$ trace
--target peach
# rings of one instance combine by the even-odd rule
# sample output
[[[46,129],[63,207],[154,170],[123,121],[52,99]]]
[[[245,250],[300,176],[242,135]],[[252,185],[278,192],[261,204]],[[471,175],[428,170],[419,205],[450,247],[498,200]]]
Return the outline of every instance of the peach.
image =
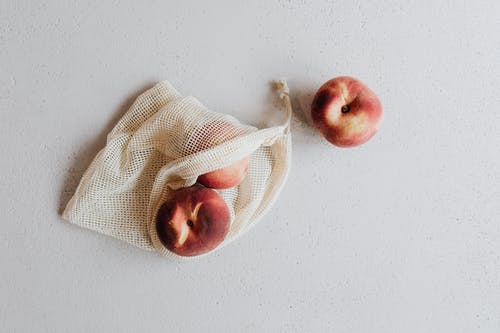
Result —
[[[228,233],[231,219],[229,210],[223,198],[214,190],[198,185],[193,186],[175,191],[171,197],[161,205],[156,217],[156,228],[158,236],[163,245],[169,250],[181,256],[194,256],[206,253],[216,248],[225,238]]]
[[[319,89],[315,95],[311,107],[311,114],[314,124],[321,134],[331,143],[340,147],[353,147],[364,143],[374,136],[380,126],[383,115],[382,105],[373,91],[360,81],[351,77],[344,76],[332,79],[323,84]]]
[[[227,189],[239,185],[246,176],[249,166],[250,157],[247,157],[239,161],[223,168],[219,169],[200,175],[197,180],[201,184],[207,187],[217,189]],[[200,131],[200,137],[197,138],[195,146],[200,150],[206,149],[222,143],[226,140],[231,140],[241,135],[241,130],[230,122],[220,121],[205,124]]]
[[[246,158],[224,168],[218,169],[199,176],[198,178],[198,182],[203,185],[210,188],[219,189],[225,189],[233,187],[239,185],[243,180],[245,178],[248,171],[249,163],[249,157]]]

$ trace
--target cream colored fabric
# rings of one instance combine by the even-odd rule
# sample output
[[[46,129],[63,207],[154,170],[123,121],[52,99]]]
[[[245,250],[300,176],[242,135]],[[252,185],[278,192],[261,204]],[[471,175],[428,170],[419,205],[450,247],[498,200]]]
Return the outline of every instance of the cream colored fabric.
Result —
[[[208,110],[194,97],[182,97],[169,82],[163,81],[139,96],[127,112],[108,135],[106,147],[100,151],[84,174],[74,195],[67,205],[62,217],[70,222],[120,239],[147,250],[156,250],[167,256],[177,256],[162,246],[157,237],[154,225],[155,215],[160,205],[172,190],[193,185],[199,175],[231,164],[251,154],[251,158],[248,175],[240,185],[231,189],[218,191],[226,202],[231,212],[232,220],[229,234],[219,248],[243,234],[265,214],[275,200],[286,179],[290,167],[291,139],[289,127],[291,108],[286,82],[280,81],[277,85],[287,120],[282,126],[260,129],[242,124],[233,117]]]

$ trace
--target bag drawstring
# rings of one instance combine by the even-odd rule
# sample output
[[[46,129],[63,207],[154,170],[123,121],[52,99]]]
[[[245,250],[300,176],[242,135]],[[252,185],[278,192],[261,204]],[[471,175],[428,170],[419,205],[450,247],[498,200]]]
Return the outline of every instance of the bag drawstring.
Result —
[[[286,80],[282,79],[279,80],[275,82],[275,86],[279,95],[280,98],[283,102],[283,108],[285,112],[286,119],[284,124],[283,124],[285,132],[287,134],[290,130],[290,124],[292,113],[292,108],[290,99],[289,94],[289,89]]]

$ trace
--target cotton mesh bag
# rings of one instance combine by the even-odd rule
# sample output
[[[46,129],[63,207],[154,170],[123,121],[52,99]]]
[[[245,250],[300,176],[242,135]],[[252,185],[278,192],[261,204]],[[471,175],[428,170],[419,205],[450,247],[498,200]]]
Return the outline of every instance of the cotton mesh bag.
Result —
[[[180,257],[164,247],[156,234],[155,220],[159,207],[173,191],[194,185],[199,175],[231,165],[249,156],[250,161],[247,175],[237,187],[218,191],[228,206],[231,216],[230,229],[225,239],[217,248],[221,248],[246,232],[262,218],[276,199],[288,175],[291,155],[291,137],[290,130],[291,106],[286,81],[277,81],[276,86],[286,118],[282,125],[260,129],[243,124],[230,115],[210,111],[192,96],[183,97],[169,82],[163,81],[141,94],[108,135],[106,145],[96,156],[84,174],[76,191],[63,212],[63,218],[71,223],[117,238],[143,249],[156,251],[168,257]]]

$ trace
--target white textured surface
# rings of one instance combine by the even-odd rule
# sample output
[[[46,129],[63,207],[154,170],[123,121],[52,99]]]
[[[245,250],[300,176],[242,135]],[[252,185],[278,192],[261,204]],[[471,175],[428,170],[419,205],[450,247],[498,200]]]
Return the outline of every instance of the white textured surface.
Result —
[[[0,235],[0,332],[200,332],[496,332],[500,331],[500,3],[496,1],[287,1],[199,1],[27,2],[2,0],[0,7],[0,154],[2,231]],[[286,75],[298,110],[309,103],[313,92],[325,79],[342,74],[357,75],[379,94],[387,113],[381,132],[365,146],[348,150],[331,147],[297,117],[293,122],[294,157],[290,178],[280,199],[267,217],[245,237],[214,255],[195,262],[174,263],[111,238],[64,223],[58,214],[93,156],[103,145],[107,132],[137,94],[160,79],[169,79],[182,93],[193,94],[212,109],[231,114],[253,125],[263,125],[273,116],[268,81]]]

